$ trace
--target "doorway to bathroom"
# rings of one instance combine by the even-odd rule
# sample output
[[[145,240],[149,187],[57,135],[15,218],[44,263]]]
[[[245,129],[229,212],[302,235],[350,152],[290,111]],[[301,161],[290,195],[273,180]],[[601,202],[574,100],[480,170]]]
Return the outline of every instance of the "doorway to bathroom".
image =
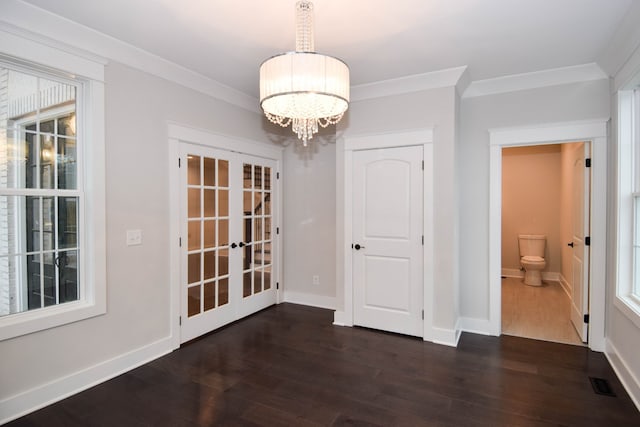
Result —
[[[590,172],[590,142],[568,142],[562,143],[502,148],[502,161],[501,288],[502,333],[512,335],[577,345],[581,345],[588,340],[587,332],[589,284]]]

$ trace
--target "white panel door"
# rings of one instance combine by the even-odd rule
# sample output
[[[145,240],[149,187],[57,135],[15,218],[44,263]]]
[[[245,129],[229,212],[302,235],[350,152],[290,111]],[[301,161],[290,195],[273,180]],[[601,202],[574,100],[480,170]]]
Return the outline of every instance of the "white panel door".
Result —
[[[423,254],[422,237],[423,173],[422,169],[423,147],[408,147],[355,151],[353,155],[353,247],[354,324],[372,328],[416,336],[423,336],[422,310],[423,306]]]
[[[585,321],[585,317],[588,313],[589,301],[589,247],[585,241],[590,229],[590,212],[589,208],[590,200],[590,169],[586,167],[585,160],[589,154],[589,143],[581,143],[572,153],[573,168],[572,207],[572,241],[569,245],[573,247],[572,256],[571,317],[572,322],[583,342],[587,342],[588,325]]]
[[[276,294],[273,278],[272,256],[274,229],[273,211],[275,170],[273,161],[236,153],[183,143],[180,148],[181,170],[180,196],[181,204],[181,342],[185,342],[275,303]]]

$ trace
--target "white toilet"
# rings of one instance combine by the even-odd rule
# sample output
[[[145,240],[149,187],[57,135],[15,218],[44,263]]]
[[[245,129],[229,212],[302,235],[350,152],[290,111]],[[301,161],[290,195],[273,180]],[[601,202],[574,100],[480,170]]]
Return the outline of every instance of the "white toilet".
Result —
[[[519,242],[520,262],[525,271],[524,282],[526,285],[535,286],[542,286],[541,271],[545,268],[546,264],[544,257],[546,240],[546,236],[542,235],[519,235],[518,238]]]

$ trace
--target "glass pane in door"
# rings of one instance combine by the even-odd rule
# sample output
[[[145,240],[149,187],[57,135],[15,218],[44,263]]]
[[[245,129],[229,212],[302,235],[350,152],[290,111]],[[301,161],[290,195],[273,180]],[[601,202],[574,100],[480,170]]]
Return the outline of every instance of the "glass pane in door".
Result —
[[[228,303],[228,282],[229,272],[228,263],[229,235],[229,209],[228,196],[229,192],[228,161],[190,154],[187,163],[187,195],[188,231],[187,246],[188,250],[187,261],[187,316],[194,316]]]
[[[271,288],[270,276],[271,266],[271,231],[272,219],[271,204],[272,172],[270,167],[254,164],[245,163],[243,169],[244,186],[243,197],[243,241],[248,245],[244,248],[243,261],[243,296],[247,297]]]

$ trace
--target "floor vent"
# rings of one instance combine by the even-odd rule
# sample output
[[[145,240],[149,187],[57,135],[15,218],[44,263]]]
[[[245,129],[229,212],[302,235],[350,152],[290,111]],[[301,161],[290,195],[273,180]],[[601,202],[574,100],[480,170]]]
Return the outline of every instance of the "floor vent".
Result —
[[[601,378],[589,377],[592,386],[595,393],[602,395],[615,397],[616,396],[610,386],[608,380]]]

